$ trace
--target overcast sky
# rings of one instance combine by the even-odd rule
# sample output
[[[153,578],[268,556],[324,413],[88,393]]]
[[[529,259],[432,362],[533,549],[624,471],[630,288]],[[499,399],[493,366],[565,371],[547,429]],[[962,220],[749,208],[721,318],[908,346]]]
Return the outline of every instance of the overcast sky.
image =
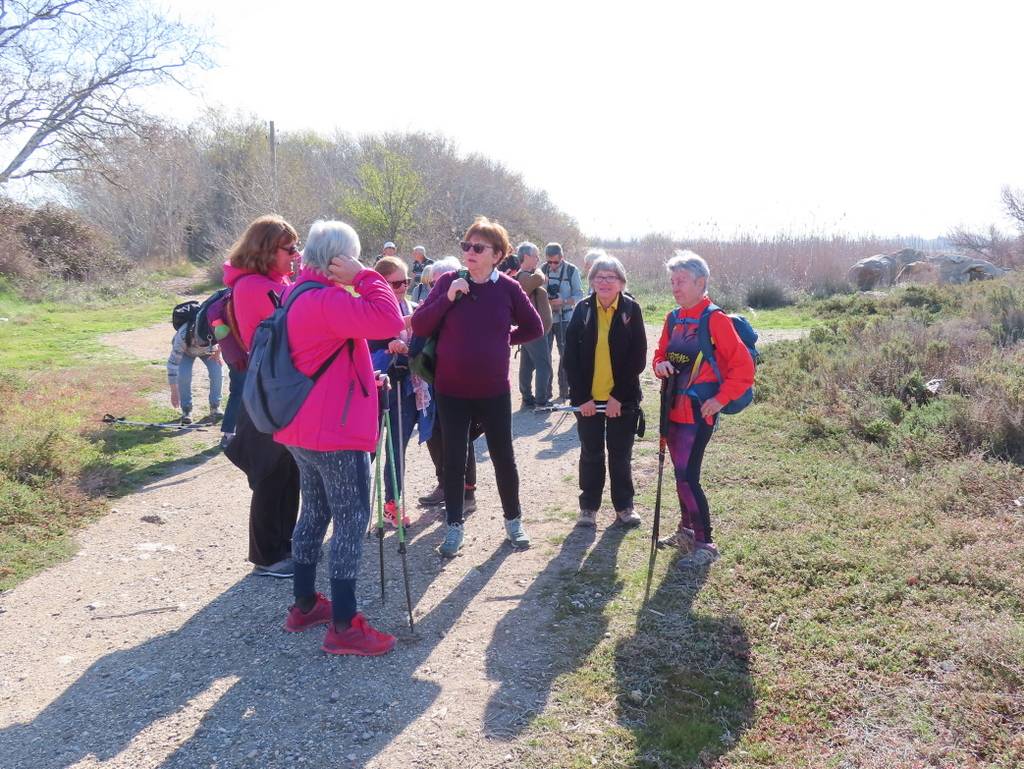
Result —
[[[778,231],[940,235],[956,225],[1005,224],[998,202],[1002,185],[1024,186],[1020,45],[1024,4],[1005,2],[727,2],[481,2],[255,2],[251,0],[169,0],[174,13],[208,25],[219,43],[218,68],[196,78],[203,100],[161,96],[159,107],[182,120],[199,114],[206,103],[275,120],[279,130],[305,128],[353,132],[422,130],[446,134],[463,152],[478,151],[503,163],[546,192],[590,234],[612,237],[660,231],[683,235],[771,234]]]

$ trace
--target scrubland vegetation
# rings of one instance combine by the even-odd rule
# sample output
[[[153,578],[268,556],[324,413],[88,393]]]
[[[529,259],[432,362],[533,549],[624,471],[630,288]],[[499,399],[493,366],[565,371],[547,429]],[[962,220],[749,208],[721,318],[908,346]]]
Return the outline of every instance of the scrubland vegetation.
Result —
[[[724,555],[707,577],[679,575],[667,554],[660,554],[651,611],[637,615],[646,573],[647,542],[627,539],[565,576],[564,617],[557,628],[572,659],[555,685],[555,704],[532,722],[528,766],[746,767],[1017,767],[1024,761],[1024,477],[1022,302],[1024,281],[1014,278],[956,288],[903,288],[881,296],[850,295],[809,302],[806,309],[820,319],[807,338],[766,348],[754,407],[723,421],[703,463],[717,539]],[[645,439],[637,464],[646,505],[653,505],[656,444]],[[648,424],[656,424],[656,393],[648,392]],[[945,380],[934,395],[926,386],[931,379]]]

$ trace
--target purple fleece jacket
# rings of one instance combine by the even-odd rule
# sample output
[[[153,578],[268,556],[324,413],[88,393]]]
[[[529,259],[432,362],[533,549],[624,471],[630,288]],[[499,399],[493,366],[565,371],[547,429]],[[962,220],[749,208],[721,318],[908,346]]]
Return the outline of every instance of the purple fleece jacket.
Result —
[[[470,293],[459,297],[455,303],[448,300],[447,293],[451,283],[459,274],[452,271],[439,278],[425,301],[417,308],[412,317],[412,327],[414,335],[428,337],[437,333],[435,388],[440,395],[463,398],[487,398],[509,393],[509,365],[511,346],[526,343],[542,335],[542,320],[518,282],[502,273],[495,282],[476,283],[470,280]]]

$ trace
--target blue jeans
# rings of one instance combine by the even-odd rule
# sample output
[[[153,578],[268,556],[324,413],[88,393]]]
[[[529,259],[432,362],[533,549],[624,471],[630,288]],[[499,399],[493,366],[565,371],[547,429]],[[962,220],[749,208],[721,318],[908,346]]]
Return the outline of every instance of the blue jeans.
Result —
[[[551,400],[552,365],[551,360],[551,352],[546,335],[522,345],[520,349],[519,389],[524,402],[528,403],[534,400],[534,391],[536,394],[536,401],[545,403]],[[534,374],[536,374],[536,387],[535,392],[532,386]]]
[[[195,358],[189,355],[182,355],[178,370],[178,383],[180,403],[183,412],[192,412],[192,377]],[[210,382],[209,404],[211,409],[219,408],[222,386],[222,372],[221,365],[211,356],[200,358],[208,370]]]
[[[561,400],[568,396],[569,391],[567,375],[564,366],[565,335],[568,324],[568,318],[563,322],[558,322],[556,310],[556,318],[548,332],[547,339],[549,354],[557,343],[559,362],[557,372],[558,395]],[[546,401],[551,399],[551,388],[549,387],[547,393]],[[538,394],[538,401],[541,395]]]
[[[246,371],[235,371],[229,367],[229,393],[224,413],[221,430],[222,433],[234,433],[246,376]]]

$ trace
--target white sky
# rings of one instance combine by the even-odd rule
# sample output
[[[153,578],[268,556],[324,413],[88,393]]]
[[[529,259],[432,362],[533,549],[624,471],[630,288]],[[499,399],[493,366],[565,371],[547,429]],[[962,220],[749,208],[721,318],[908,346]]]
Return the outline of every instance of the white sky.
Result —
[[[161,108],[183,120],[197,115],[205,102],[275,120],[279,129],[361,132],[419,130],[444,133],[464,152],[478,151],[523,174],[528,184],[542,188],[591,235],[627,236],[658,230],[683,235],[771,234],[778,231],[940,235],[956,225],[1004,224],[998,198],[1002,185],[1024,186],[1020,48],[1024,4],[1007,2],[727,2],[533,2],[355,2],[218,0],[168,0],[173,12],[193,21],[206,20],[220,43],[219,68],[196,77],[204,100],[160,96]]]

